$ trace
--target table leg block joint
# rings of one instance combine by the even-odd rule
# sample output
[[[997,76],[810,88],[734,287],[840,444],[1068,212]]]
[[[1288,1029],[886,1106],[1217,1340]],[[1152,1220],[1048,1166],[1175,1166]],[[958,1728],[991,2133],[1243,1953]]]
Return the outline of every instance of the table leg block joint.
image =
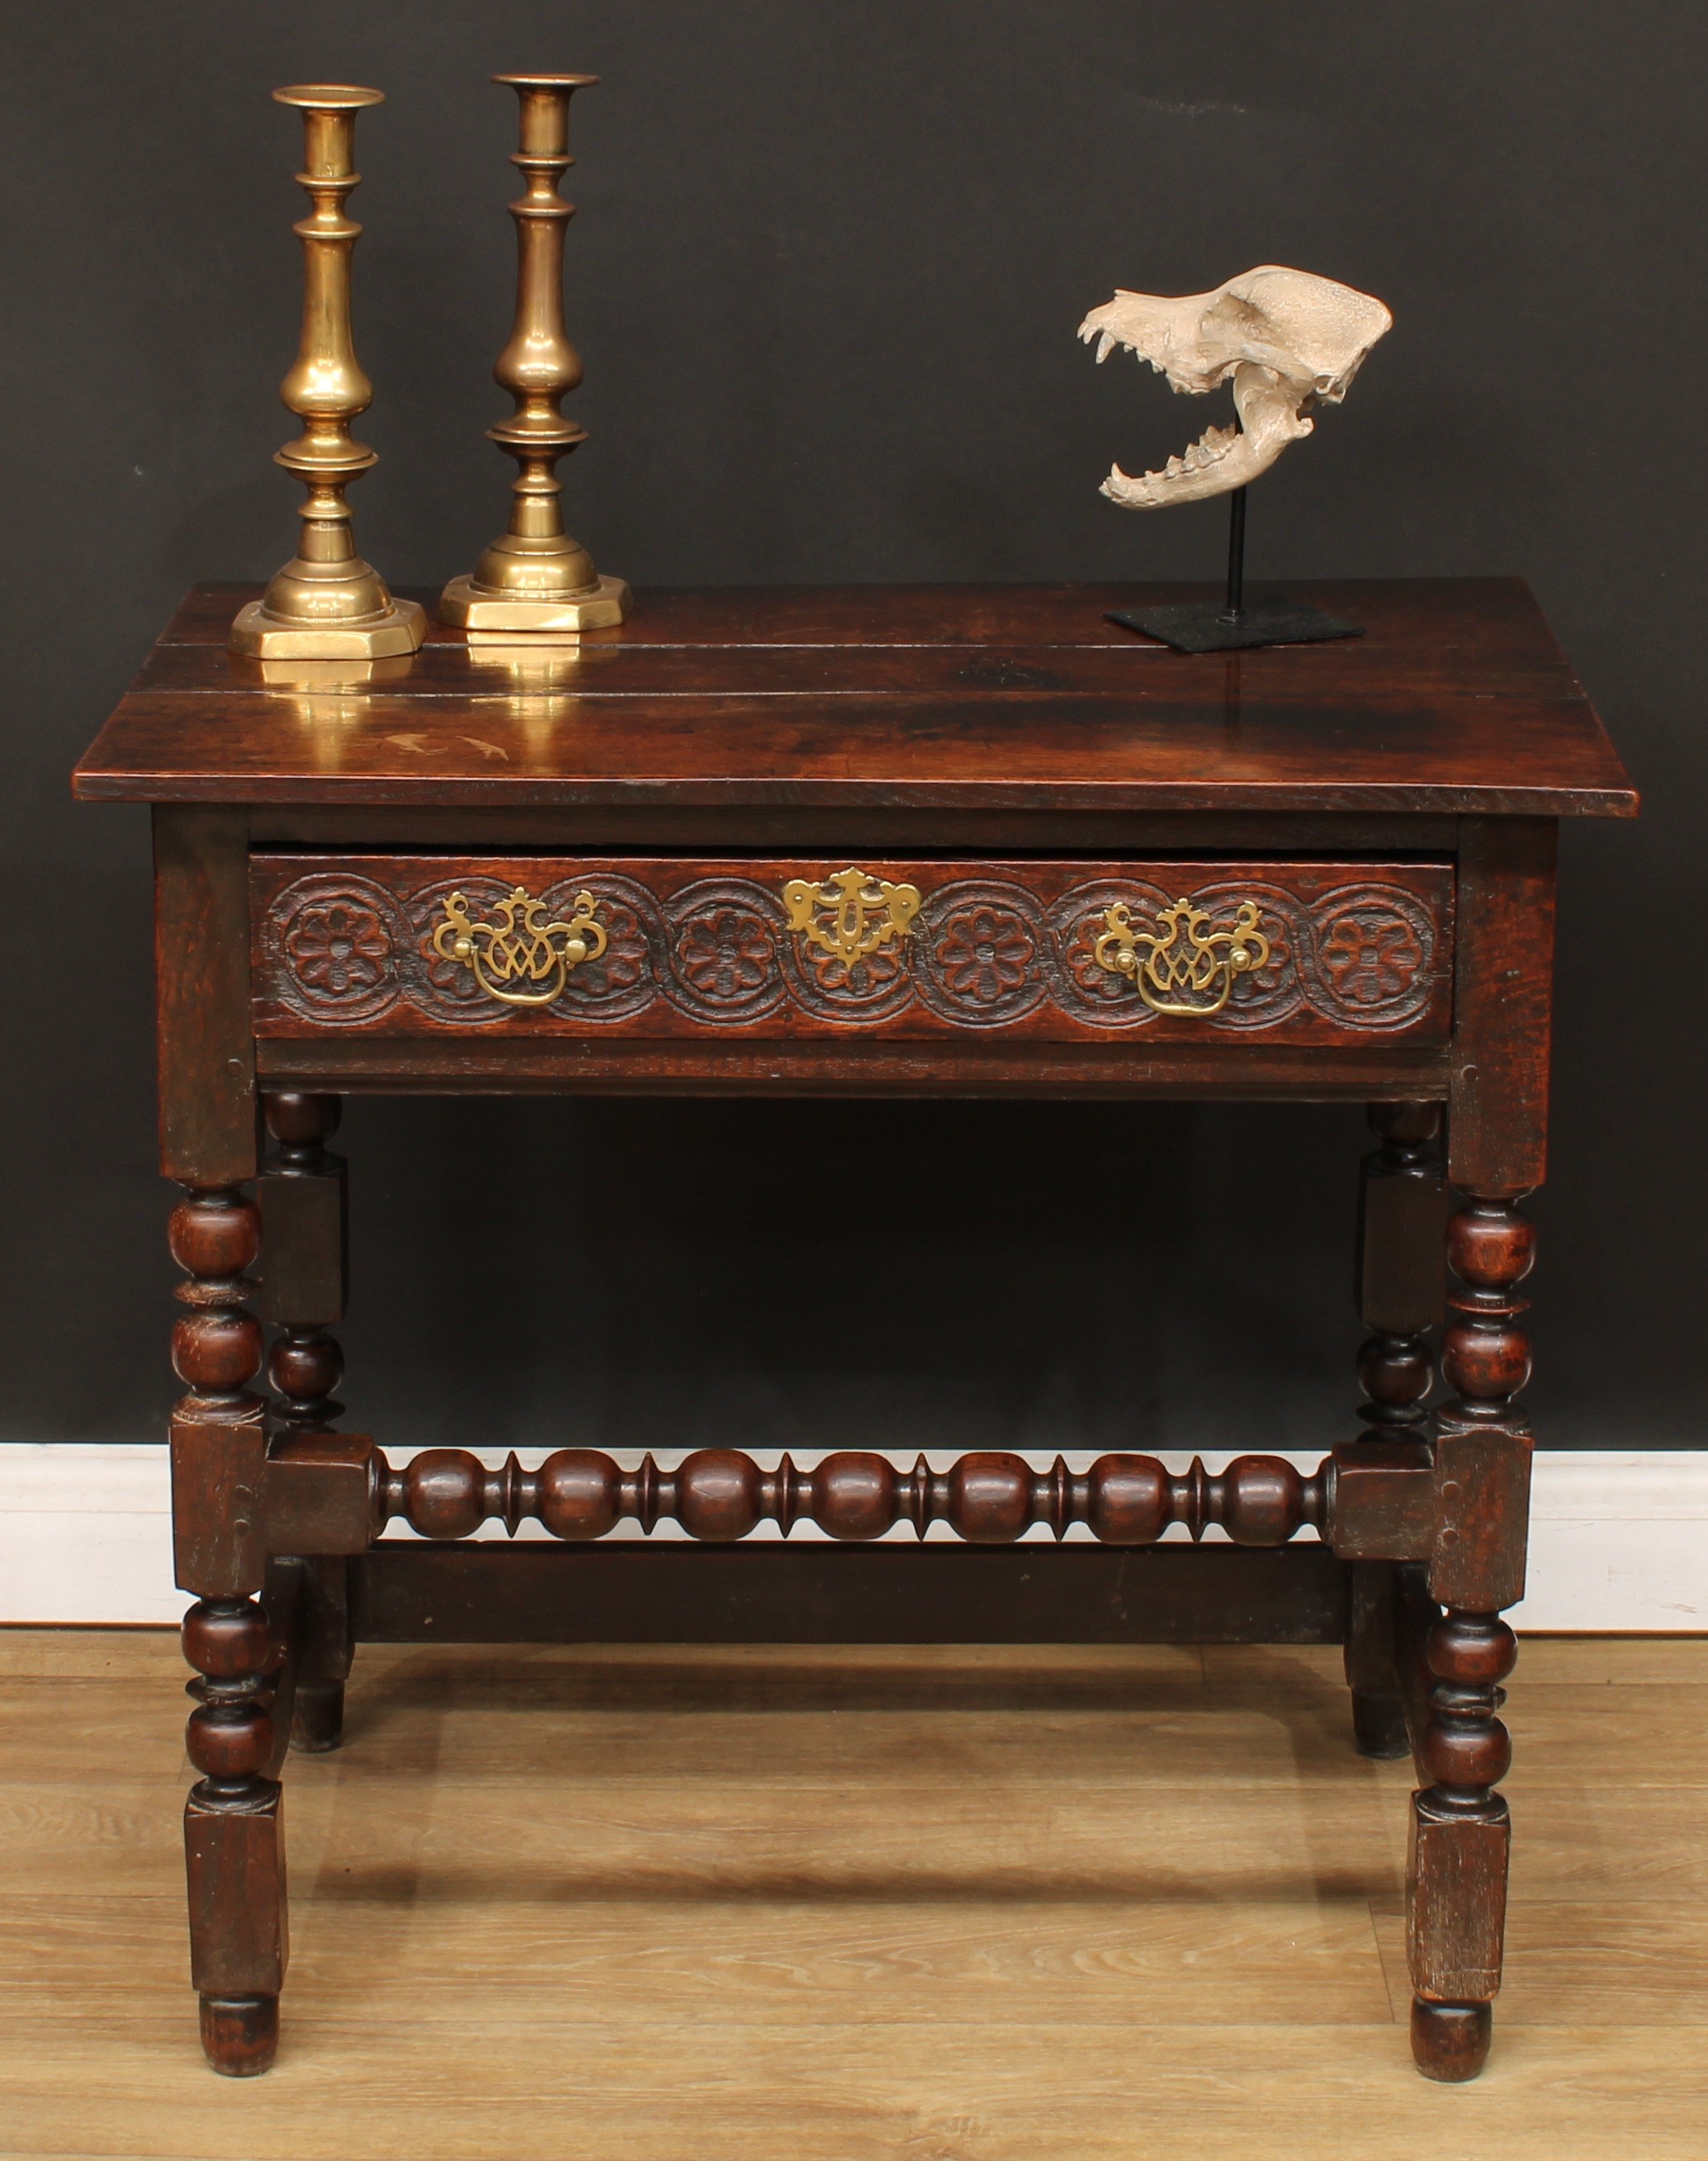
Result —
[[[1498,1802],[1487,1815],[1470,1816],[1444,1813],[1422,1793],[1414,1796],[1407,1878],[1410,1969],[1414,1990],[1420,1998],[1436,2002],[1487,2002],[1498,1993],[1511,1826],[1504,1803]]]

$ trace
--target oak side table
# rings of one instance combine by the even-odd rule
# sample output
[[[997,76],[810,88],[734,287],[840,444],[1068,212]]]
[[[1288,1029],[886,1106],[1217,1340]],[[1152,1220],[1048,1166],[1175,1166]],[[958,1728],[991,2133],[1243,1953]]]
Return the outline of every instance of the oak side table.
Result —
[[[1416,1757],[1408,1903],[1415,2058],[1432,2078],[1471,2078],[1485,2060],[1500,1972],[1509,1829],[1499,1707],[1515,1644],[1499,1614],[1523,1595],[1531,1434],[1515,1399],[1530,1366],[1520,1319],[1533,1237],[1518,1203],[1544,1179],[1557,820],[1635,815],[1637,796],[1523,585],[1474,581],[1311,586],[1300,594],[1368,627],[1355,641],[1191,658],[1110,625],[1104,613],[1198,588],[933,588],[669,591],[643,595],[629,623],[553,657],[473,652],[451,633],[370,674],[232,658],[226,634],[251,586],[197,587],[75,773],[78,797],[153,807],[162,1169],[185,1190],[170,1223],[182,1283],[171,1438],[176,1565],[193,1685],[186,1830],[193,1972],[209,2060],[236,2075],[272,2062],[287,1954],[280,1771],[286,1749],[335,1747],[353,1643],[367,1640],[1342,1641],[1359,1747]],[[1175,1475],[1146,1455],[1105,1455],[1085,1474],[994,1452],[905,1471],[864,1451],[766,1469],[736,1450],[702,1450],[671,1470],[564,1448],[533,1471],[439,1449],[393,1468],[369,1438],[339,1431],[345,1167],[327,1148],[345,1093],[524,1091],[1360,1099],[1378,1140],[1363,1164],[1357,1278],[1364,1325],[1357,1420],[1308,1477],[1273,1455]],[[472,1542],[490,1518],[540,1521],[552,1540]],[[760,1523],[807,1519],[827,1539],[741,1543]],[[688,1535],[662,1546],[606,1533],[667,1518]],[[1446,1404],[1429,1410],[1441,1324]]]

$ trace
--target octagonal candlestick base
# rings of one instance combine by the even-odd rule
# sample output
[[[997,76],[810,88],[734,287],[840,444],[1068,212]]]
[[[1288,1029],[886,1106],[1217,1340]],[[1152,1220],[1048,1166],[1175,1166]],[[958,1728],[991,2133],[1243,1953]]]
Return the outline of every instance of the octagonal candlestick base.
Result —
[[[424,642],[428,624],[424,609],[417,601],[388,596],[387,607],[373,614],[306,624],[273,614],[262,600],[247,603],[233,620],[229,642],[231,652],[273,662],[359,662],[409,656]]]
[[[447,584],[438,610],[440,621],[465,629],[469,644],[502,646],[535,640],[548,643],[575,641],[584,631],[620,625],[626,617],[631,597],[628,585],[619,578],[596,575],[590,587],[558,598],[532,597],[484,585],[474,575],[459,576]]]

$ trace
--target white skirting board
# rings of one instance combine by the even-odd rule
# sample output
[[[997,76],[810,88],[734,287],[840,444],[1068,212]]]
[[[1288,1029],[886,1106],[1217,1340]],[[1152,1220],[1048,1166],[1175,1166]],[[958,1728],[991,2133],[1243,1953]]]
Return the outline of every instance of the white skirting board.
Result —
[[[1708,1450],[1671,1452],[1538,1452],[1534,1462],[1528,1596],[1508,1617],[1521,1631],[1708,1632]],[[175,1623],[186,1602],[172,1582],[168,1467],[164,1447],[151,1445],[0,1445],[0,1624]],[[1232,1451],[1205,1451],[1207,1466],[1221,1469]],[[1308,1471],[1319,1458],[1295,1453],[1290,1460]],[[682,1535],[675,1525],[660,1525],[655,1539]],[[1187,1458],[1163,1451],[1171,1468],[1183,1468]],[[538,1524],[524,1524],[521,1536],[545,1536]],[[1089,1465],[1090,1455],[1068,1457],[1076,1471]],[[391,1450],[393,1461],[407,1461],[411,1450]],[[531,1466],[548,1451],[523,1451]],[[503,1537],[502,1526],[487,1525],[486,1535]],[[793,1537],[818,1535],[806,1524]],[[660,1450],[662,1465],[680,1459]]]

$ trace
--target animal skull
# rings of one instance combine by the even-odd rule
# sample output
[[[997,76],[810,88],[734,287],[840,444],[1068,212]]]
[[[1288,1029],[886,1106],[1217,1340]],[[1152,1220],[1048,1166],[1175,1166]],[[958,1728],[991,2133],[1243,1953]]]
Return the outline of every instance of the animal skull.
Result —
[[[1177,393],[1202,396],[1230,378],[1240,429],[1212,427],[1182,456],[1171,456],[1165,470],[1134,478],[1115,465],[1100,492],[1124,507],[1148,509],[1195,501],[1243,487],[1272,466],[1289,444],[1313,432],[1310,413],[1317,404],[1341,403],[1369,350],[1393,324],[1389,309],[1374,298],[1330,279],[1285,268],[1262,265],[1209,292],[1173,299],[1119,290],[1110,302],[1088,314],[1079,331],[1082,341],[1096,341],[1098,363],[1119,344],[1149,361]]]

